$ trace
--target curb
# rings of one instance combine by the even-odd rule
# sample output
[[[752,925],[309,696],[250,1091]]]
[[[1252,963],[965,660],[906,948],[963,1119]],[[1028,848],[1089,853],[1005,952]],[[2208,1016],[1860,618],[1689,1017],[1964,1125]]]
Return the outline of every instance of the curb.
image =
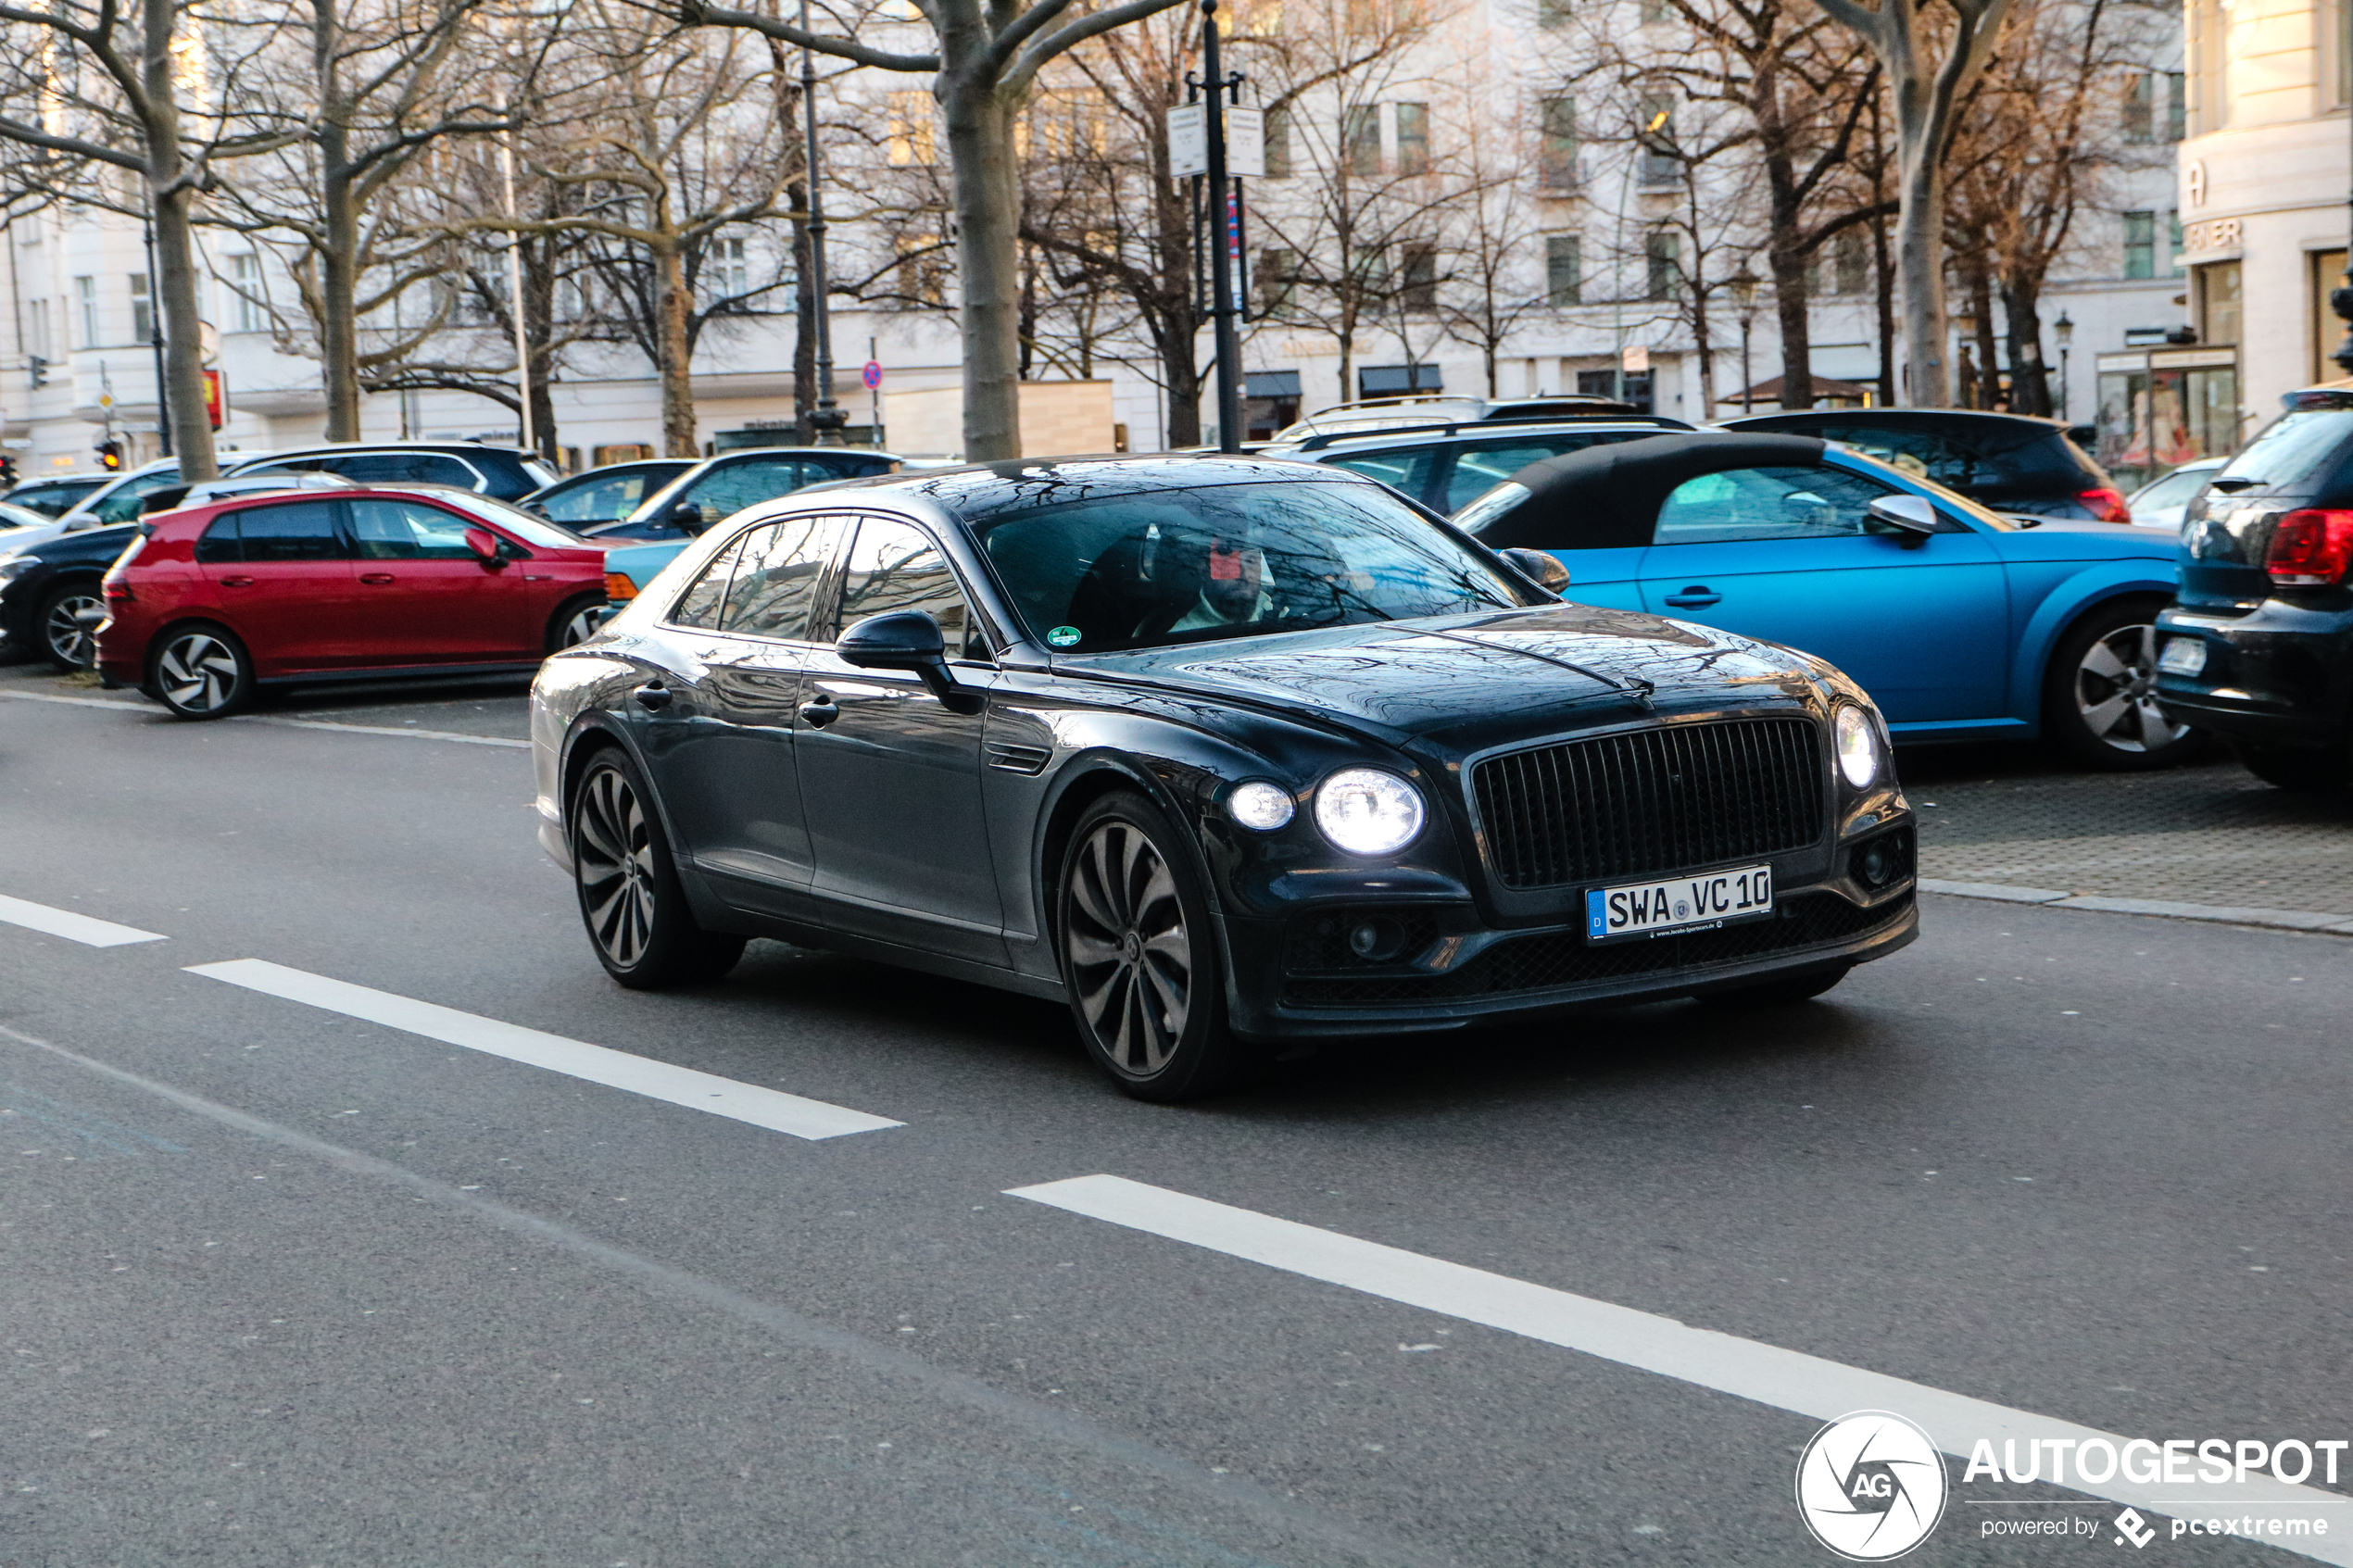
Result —
[[[1916,883],[1920,892],[2050,908],[2120,913],[2277,929],[2353,935],[2353,914],[2206,905],[2183,902],[2070,894],[2066,891],[1922,878]]]

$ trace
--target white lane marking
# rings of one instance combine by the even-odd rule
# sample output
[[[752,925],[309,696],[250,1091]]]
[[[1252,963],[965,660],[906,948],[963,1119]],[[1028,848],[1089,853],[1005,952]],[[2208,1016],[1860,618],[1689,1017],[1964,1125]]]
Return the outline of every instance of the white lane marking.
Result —
[[[531,741],[413,728],[356,724],[333,721],[250,715],[244,717],[244,721],[295,728],[451,742],[501,747],[530,749]]]
[[[0,895],[0,921],[94,947],[110,947],[169,939],[165,936],[82,914]]]
[[[23,700],[31,700],[79,706],[121,709],[134,709],[147,708],[146,704],[131,700],[69,696],[57,695],[8,690],[0,695]]]
[[[1007,1190],[1015,1197],[1565,1348],[1820,1420],[1867,1409],[1893,1411],[1921,1424],[1947,1451],[1965,1457],[1976,1439],[2028,1441],[2103,1439],[2121,1449],[2125,1437],[1584,1297],[1111,1175],[1097,1174]],[[2251,1474],[2245,1483],[2214,1486],[2212,1500],[2183,1501],[2180,1484],[2083,1483],[2070,1472],[2067,1489],[2186,1519],[2239,1518],[2249,1505],[2318,1519],[2314,1505],[2344,1505],[2346,1495]],[[2353,1534],[2336,1515],[2329,1537],[2247,1537],[2319,1561],[2353,1567]]]
[[[241,960],[186,967],[193,973],[601,1085],[812,1140],[900,1126],[900,1123],[830,1104],[659,1061],[258,960]]]

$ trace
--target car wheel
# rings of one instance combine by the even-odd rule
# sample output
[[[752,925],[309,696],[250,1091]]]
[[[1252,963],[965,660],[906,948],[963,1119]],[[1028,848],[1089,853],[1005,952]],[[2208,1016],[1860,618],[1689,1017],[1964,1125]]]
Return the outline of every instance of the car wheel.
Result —
[[[1061,872],[1056,925],[1063,973],[1079,1034],[1090,1055],[1122,1090],[1139,1098],[1164,1102],[1198,1098],[1233,1085],[1252,1057],[1227,1031],[1215,938],[1204,897],[1174,825],[1142,796],[1124,792],[1107,796],[1089,806],[1074,828]]]
[[[550,653],[576,646],[595,634],[610,611],[606,597],[599,596],[580,597],[560,607],[551,619],[546,646]]]
[[[649,989],[719,978],[736,965],[746,944],[746,937],[707,931],[694,921],[648,792],[633,762],[618,749],[608,749],[592,760],[575,790],[570,817],[575,884],[584,921],[602,965],[616,982],[632,988]]]
[[[1844,979],[1852,966],[1843,964],[1827,971],[1813,972],[1708,993],[1697,998],[1705,1006],[1720,1008],[1740,1008],[1791,1005],[1813,999],[1833,988]]]
[[[98,583],[79,582],[57,588],[44,599],[37,613],[36,627],[42,653],[61,671],[73,672],[93,668],[96,658],[96,627],[105,617],[105,605]]]
[[[2334,792],[2353,784],[2353,754],[2344,749],[2307,750],[2240,744],[2236,749],[2240,761],[2259,780],[2284,790],[2300,793]]]
[[[2197,732],[2165,716],[2155,699],[2158,605],[2150,601],[2127,601],[2100,608],[2084,616],[2062,636],[2053,653],[2045,697],[2045,731],[2053,741],[2076,760],[2104,771],[2142,771],[2171,766],[2188,758],[2201,743]]]
[[[245,650],[223,629],[208,626],[193,626],[177,629],[158,643],[150,663],[149,690],[177,717],[193,720],[211,720],[229,716],[249,704],[254,689],[253,665]]]

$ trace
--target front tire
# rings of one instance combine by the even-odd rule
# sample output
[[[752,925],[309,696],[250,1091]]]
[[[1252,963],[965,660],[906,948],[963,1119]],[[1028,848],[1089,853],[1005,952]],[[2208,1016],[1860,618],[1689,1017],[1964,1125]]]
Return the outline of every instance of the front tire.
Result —
[[[575,884],[583,919],[600,961],[615,982],[634,989],[655,989],[720,978],[735,967],[747,945],[745,936],[706,931],[693,918],[648,789],[627,754],[612,747],[598,754],[574,789],[569,819]]]
[[[2054,648],[2045,686],[2045,732],[2058,747],[2077,761],[2104,771],[2148,771],[2173,766],[2188,759],[2201,744],[2197,732],[2174,722],[2160,710],[2155,697],[2158,640],[2154,618],[2162,604],[2148,599],[2127,599],[2095,608],[2067,630]]]
[[[546,641],[547,651],[552,654],[578,645],[594,635],[609,614],[608,601],[603,595],[580,596],[560,606],[551,618]]]
[[[256,686],[252,658],[233,636],[218,626],[197,625],[176,629],[157,643],[150,661],[148,688],[176,718],[206,721],[228,717],[250,704]]]
[[[2242,744],[2235,748],[2240,760],[2255,776],[2279,789],[2297,793],[2330,793],[2353,785],[2353,754],[2345,749],[2308,750]]]
[[[1142,796],[1121,791],[1093,802],[1075,824],[1060,872],[1056,929],[1062,971],[1078,1033],[1092,1058],[1120,1089],[1137,1098],[1161,1103],[1195,1098],[1230,1087],[1243,1076],[1252,1054],[1226,1030],[1221,967],[1206,900],[1175,825]]]
[[[98,583],[69,583],[52,591],[41,604],[34,621],[41,652],[60,671],[71,673],[94,668],[96,657],[96,626],[105,617],[105,606]]]

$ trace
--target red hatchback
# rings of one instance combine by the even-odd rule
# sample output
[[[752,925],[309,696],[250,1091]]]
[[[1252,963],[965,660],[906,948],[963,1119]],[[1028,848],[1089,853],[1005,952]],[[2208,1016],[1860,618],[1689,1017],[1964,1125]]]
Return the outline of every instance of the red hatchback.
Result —
[[[185,719],[220,718],[246,705],[262,685],[535,667],[547,652],[592,633],[605,604],[603,549],[534,515],[489,497],[423,488],[371,487],[245,497],[159,514],[105,576],[107,620],[98,632],[98,667],[108,686],[136,686]]]

